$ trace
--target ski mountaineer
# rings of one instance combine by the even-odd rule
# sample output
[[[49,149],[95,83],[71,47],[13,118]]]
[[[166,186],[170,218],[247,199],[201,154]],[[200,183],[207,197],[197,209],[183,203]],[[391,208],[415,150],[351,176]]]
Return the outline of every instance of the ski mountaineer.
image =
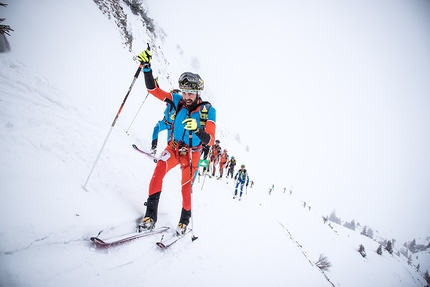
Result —
[[[173,118],[174,120],[175,113],[175,109],[173,104],[168,102],[166,102],[166,108],[164,112],[164,116],[162,120],[158,121],[154,127],[152,137],[151,148],[150,153],[154,155],[156,154],[158,142],[158,136],[161,131],[166,130],[167,130],[167,144],[170,140],[171,138],[172,122]],[[173,93],[180,93],[180,90],[176,89],[175,89],[170,92]],[[157,86],[158,87],[159,87],[157,82],[156,80]]]
[[[239,200],[241,199],[243,192],[243,188],[245,184],[245,180],[246,182],[246,186],[248,186],[249,181],[249,177],[246,169],[244,164],[242,164],[240,169],[235,176],[236,183],[235,192],[233,199],[235,199],[237,195],[239,185],[241,185],[240,190],[240,196]]]
[[[219,166],[219,171],[220,175],[219,178],[222,178],[223,176],[224,167],[229,159],[229,157],[227,149],[224,149],[223,152],[220,157]]]
[[[234,169],[236,164],[236,160],[234,156],[232,156],[230,160],[227,163],[226,169],[228,170],[227,174],[227,178],[230,175],[232,179],[234,175]]]
[[[192,180],[198,167],[202,143],[212,145],[215,138],[216,124],[216,110],[207,102],[202,101],[201,94],[204,88],[204,82],[199,75],[189,72],[185,72],[180,76],[178,81],[182,94],[176,93],[170,93],[163,90],[156,86],[152,72],[151,63],[152,56],[151,52],[148,48],[138,55],[138,59],[143,65],[143,71],[146,85],[148,92],[158,99],[165,102],[172,102],[175,108],[175,116],[172,122],[172,137],[166,148],[161,153],[149,184],[148,198],[146,204],[146,212],[138,228],[141,231],[153,229],[157,221],[158,207],[163,184],[163,180],[167,172],[179,165],[182,172],[181,186],[182,198],[182,208],[178,226],[176,230],[177,234],[185,234],[190,221],[191,213],[191,196]]]
[[[221,152],[220,142],[217,138],[214,145],[212,145],[210,150],[211,154],[210,158],[210,162],[212,165],[212,176],[215,176],[216,168],[216,166],[219,162],[219,160]]]
[[[207,160],[209,155],[210,146],[206,144],[203,144],[202,149],[201,157],[203,160]],[[205,166],[203,169],[203,174],[206,171],[207,167]]]

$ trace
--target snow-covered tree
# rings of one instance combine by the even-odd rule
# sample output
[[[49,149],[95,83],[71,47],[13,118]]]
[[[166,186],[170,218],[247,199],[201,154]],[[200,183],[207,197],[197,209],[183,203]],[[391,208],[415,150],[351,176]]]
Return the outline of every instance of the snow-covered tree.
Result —
[[[319,268],[324,271],[329,271],[329,269],[332,265],[330,261],[328,259],[324,254],[320,254],[319,258],[317,262],[315,262],[315,265]]]
[[[428,270],[426,270],[426,272],[424,274],[424,278],[426,281],[428,285],[426,286],[428,287],[430,284],[430,276]]]
[[[0,24],[0,33],[1,35],[6,34],[10,36],[10,31],[13,31],[9,25],[6,25]],[[7,5],[8,4],[4,4],[0,2],[0,6],[6,7]],[[0,23],[4,21],[6,19],[4,18],[0,18]]]
[[[415,253],[416,251],[416,241],[414,238],[409,245],[408,248],[412,253]]]
[[[364,246],[361,244],[360,245],[358,250],[359,252],[362,256],[362,257],[366,257],[366,254]]]
[[[364,226],[360,234],[366,236],[367,236],[367,226]]]
[[[388,240],[387,244],[385,248],[390,254],[393,254],[393,249],[391,241],[392,240]]]
[[[341,224],[341,219],[336,216],[336,212],[337,211],[333,210],[329,217],[329,221],[339,224]]]
[[[372,240],[373,238],[374,233],[372,228],[368,228],[367,233],[367,237],[371,238]]]
[[[355,221],[355,220],[350,221],[352,222],[345,222],[344,225],[345,227],[355,231],[356,226]]]
[[[379,246],[376,251],[377,253],[377,254],[381,255],[382,253],[382,245],[379,245]]]

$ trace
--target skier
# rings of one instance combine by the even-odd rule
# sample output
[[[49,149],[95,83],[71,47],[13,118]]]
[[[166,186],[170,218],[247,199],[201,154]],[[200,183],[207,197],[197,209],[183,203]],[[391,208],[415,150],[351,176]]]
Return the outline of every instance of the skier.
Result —
[[[220,142],[218,139],[214,142],[216,143],[212,146],[211,145],[210,153],[211,151],[210,162],[212,165],[212,176],[215,176],[216,169],[216,165],[218,164],[221,152]]]
[[[235,178],[236,182],[235,193],[233,199],[235,199],[237,195],[239,185],[241,185],[240,188],[240,193],[239,200],[241,199],[243,192],[243,188],[245,184],[245,180],[246,182],[246,188],[248,185],[249,181],[249,177],[246,169],[244,163],[243,165],[242,163],[241,168],[236,174],[234,178]]]
[[[209,155],[210,146],[205,144],[203,144],[202,149],[201,157],[203,160],[207,160]],[[203,169],[203,174],[206,171],[207,167],[205,166]]]
[[[162,120],[158,121],[154,127],[152,136],[151,149],[150,153],[154,155],[156,154],[158,141],[158,136],[161,131],[166,130],[167,130],[167,142],[169,142],[171,138],[172,126],[172,122],[174,118],[175,114],[175,109],[173,104],[168,102],[166,102],[166,108],[164,112],[164,116]],[[180,90],[176,89],[175,89],[170,92],[173,93],[180,93]],[[157,86],[158,88],[158,83]]]
[[[140,231],[153,229],[157,221],[158,207],[163,184],[163,180],[167,172],[174,167],[179,165],[182,172],[181,186],[182,198],[182,206],[180,219],[176,231],[177,234],[185,234],[190,221],[191,213],[191,197],[192,179],[198,167],[198,163],[200,159],[200,153],[203,143],[210,145],[213,144],[216,128],[216,110],[207,102],[203,102],[200,96],[204,88],[204,82],[198,74],[186,72],[180,76],[178,82],[183,95],[176,93],[170,93],[156,87],[150,63],[152,58],[151,50],[147,49],[138,55],[138,59],[143,65],[143,70],[145,79],[145,83],[149,93],[159,100],[174,103],[176,114],[172,124],[172,136],[170,141],[167,146],[161,154],[150,181],[145,215],[138,227]]]
[[[230,160],[227,162],[226,169],[228,170],[227,175],[227,179],[230,174],[231,178],[233,178],[234,174],[234,169],[236,164],[236,160],[234,156],[232,156]]]
[[[220,157],[219,166],[219,171],[220,175],[219,178],[222,178],[224,169],[224,167],[226,164],[229,158],[228,152],[227,149],[224,149],[223,152]]]
[[[274,189],[274,186],[273,183],[271,188],[269,188],[269,195],[271,195],[271,193]]]

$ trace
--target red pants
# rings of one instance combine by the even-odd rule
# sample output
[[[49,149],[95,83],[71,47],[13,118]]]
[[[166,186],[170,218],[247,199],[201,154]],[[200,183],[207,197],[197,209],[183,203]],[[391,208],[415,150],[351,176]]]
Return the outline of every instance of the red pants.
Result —
[[[223,172],[224,166],[226,163],[227,162],[221,162],[219,163],[220,177],[224,176],[223,175]]]
[[[192,152],[192,176],[190,179],[190,170],[189,166],[190,160],[189,156],[190,150],[187,155],[179,155],[175,150],[170,143],[161,154],[156,166],[151,180],[149,186],[149,196],[158,192],[162,191],[163,180],[168,171],[179,164],[182,171],[181,189],[182,193],[182,205],[184,209],[188,211],[191,210],[191,186],[192,180],[198,167],[200,156],[200,152],[196,151]]]
[[[212,169],[212,174],[215,175],[216,170],[216,166],[218,163],[218,158],[216,157],[211,157]]]

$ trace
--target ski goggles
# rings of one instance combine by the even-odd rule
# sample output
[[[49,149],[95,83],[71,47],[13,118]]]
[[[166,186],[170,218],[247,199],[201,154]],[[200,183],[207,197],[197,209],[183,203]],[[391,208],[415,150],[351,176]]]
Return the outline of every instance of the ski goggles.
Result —
[[[180,77],[178,81],[179,85],[179,89],[180,88],[182,92],[197,93],[202,90],[203,90],[204,86],[204,83],[202,79],[196,74],[195,74],[188,72],[184,72]]]
[[[198,94],[199,92],[199,90],[192,90],[184,89],[180,91],[183,93],[187,93]]]

